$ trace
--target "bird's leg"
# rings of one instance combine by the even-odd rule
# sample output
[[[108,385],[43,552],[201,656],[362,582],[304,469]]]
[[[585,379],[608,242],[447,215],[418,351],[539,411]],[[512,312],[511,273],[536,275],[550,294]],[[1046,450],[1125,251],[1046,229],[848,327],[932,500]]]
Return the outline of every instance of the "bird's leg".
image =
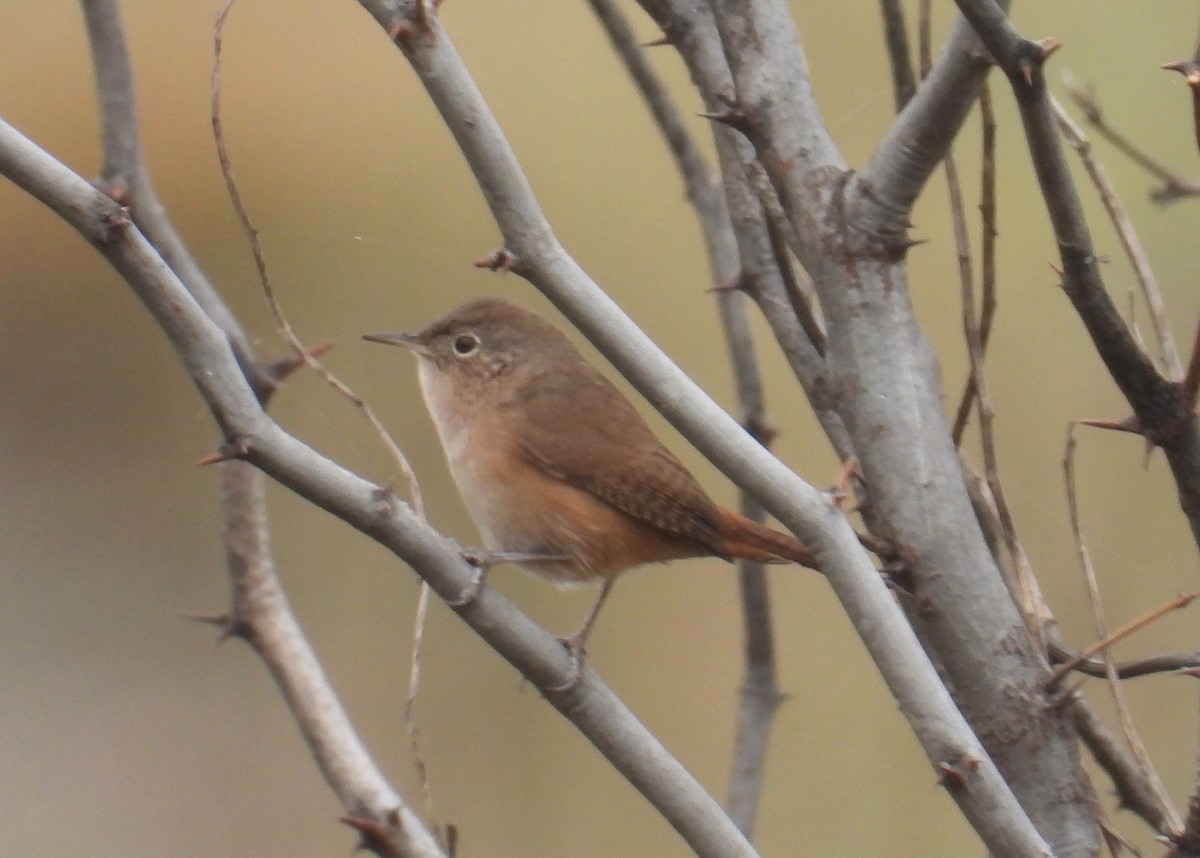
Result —
[[[487,576],[492,567],[506,563],[522,564],[528,562],[538,562],[542,561],[561,562],[569,559],[565,555],[547,554],[535,552],[511,551],[494,551],[483,549],[460,547],[460,553],[464,560],[476,570],[470,582],[456,598],[446,601],[452,609],[466,606],[475,600],[485,585]]]
[[[555,692],[564,692],[573,689],[580,681],[586,653],[586,643],[599,614],[613,587],[616,576],[605,578],[599,594],[580,627],[569,636],[558,638],[567,649],[571,658],[570,674],[565,682],[549,690]]]

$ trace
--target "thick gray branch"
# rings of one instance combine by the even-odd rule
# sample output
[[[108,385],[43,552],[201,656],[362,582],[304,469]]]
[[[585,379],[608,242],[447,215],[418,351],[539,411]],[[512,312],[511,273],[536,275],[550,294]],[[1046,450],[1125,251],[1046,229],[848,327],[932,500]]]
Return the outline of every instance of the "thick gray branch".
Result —
[[[1082,768],[1069,719],[1047,702],[1040,686],[1048,668],[1009,595],[971,509],[944,414],[938,362],[915,318],[907,286],[905,211],[878,218],[849,197],[848,177],[830,141],[815,129],[821,126],[788,8],[781,0],[745,4],[734,0],[714,0],[717,23],[735,81],[734,107],[792,226],[794,246],[815,282],[827,324],[829,378],[869,489],[877,536],[891,542],[897,555],[908,559],[902,581],[911,591],[911,617],[926,645],[945,668],[959,703],[1039,829],[1059,854],[1092,856],[1100,846],[1091,789]]]

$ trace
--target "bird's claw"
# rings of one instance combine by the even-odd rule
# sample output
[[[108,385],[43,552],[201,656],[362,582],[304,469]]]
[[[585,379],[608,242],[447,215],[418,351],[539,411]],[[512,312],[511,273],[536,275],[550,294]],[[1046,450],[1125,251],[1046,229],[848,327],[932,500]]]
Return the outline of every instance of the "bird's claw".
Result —
[[[577,633],[566,637],[558,637],[557,639],[567,651],[570,658],[570,664],[566,679],[560,684],[547,688],[546,692],[552,694],[562,694],[572,691],[580,684],[586,657],[586,653],[584,636]]]
[[[455,598],[446,600],[447,605],[454,609],[465,607],[476,600],[484,587],[489,567],[475,563],[464,550],[463,557],[476,570],[469,582]]]

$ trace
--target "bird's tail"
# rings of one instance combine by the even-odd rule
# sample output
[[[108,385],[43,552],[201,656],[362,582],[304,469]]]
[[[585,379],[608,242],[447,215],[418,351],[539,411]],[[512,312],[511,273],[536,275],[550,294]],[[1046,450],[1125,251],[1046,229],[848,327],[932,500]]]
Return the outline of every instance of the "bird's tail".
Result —
[[[793,536],[773,530],[757,523],[733,511],[721,508],[719,527],[721,546],[728,557],[767,563],[781,563],[794,562],[813,569],[819,568],[811,551]]]

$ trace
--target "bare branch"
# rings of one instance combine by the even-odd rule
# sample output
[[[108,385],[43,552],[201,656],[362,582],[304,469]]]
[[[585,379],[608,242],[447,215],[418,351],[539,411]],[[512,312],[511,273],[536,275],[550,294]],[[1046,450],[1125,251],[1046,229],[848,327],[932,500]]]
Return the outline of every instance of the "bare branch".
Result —
[[[362,744],[298,624],[276,576],[269,546],[263,476],[245,462],[228,462],[221,465],[225,510],[225,538],[232,576],[234,612],[227,623],[231,632],[247,641],[260,656],[280,688],[323,775],[340,800],[348,816],[370,826],[371,837],[364,836],[364,846],[388,858],[444,858],[446,852],[417,816],[390,786]]]
[[[228,338],[261,400],[268,398],[274,384],[272,379],[258,376],[261,367],[240,325],[201,270],[174,228],[154,190],[143,156],[129,56],[117,0],[81,0],[96,76],[98,102],[100,106],[105,164],[101,174],[101,189],[128,208],[133,220]]]
[[[1200,653],[1171,653],[1132,659],[1113,663],[1113,667],[1118,677],[1123,680],[1166,673],[1173,673],[1200,668]],[[1058,664],[1070,661],[1075,662],[1074,670],[1085,675],[1101,678],[1107,677],[1107,667],[1103,660],[1085,656],[1079,661],[1080,652],[1067,647],[1060,642],[1052,640],[1047,643],[1047,649],[1053,663]]]
[[[224,536],[233,593],[230,615],[221,619],[225,633],[241,636],[255,648],[277,682],[323,774],[349,814],[371,826],[375,834],[368,845],[382,856],[444,856],[441,846],[381,775],[349,722],[289,608],[275,573],[270,547],[262,475],[242,462],[226,461],[221,465]],[[194,262],[155,195],[141,147],[132,78],[122,22],[116,0],[86,0],[83,4],[96,75],[105,158],[101,189],[128,206],[130,214],[183,281],[208,318],[218,325],[244,376],[263,406],[297,364],[287,360],[264,366],[254,354],[241,326]],[[327,346],[314,347],[317,354]]]
[[[1055,123],[1045,84],[1043,63],[1057,45],[1051,41],[1037,43],[1022,39],[996,5],[986,0],[957,0],[961,11],[968,17],[1010,80],[1023,123],[1033,163],[1059,247],[1064,290],[1088,331],[1098,355],[1135,412],[1147,440],[1163,448],[1175,478],[1182,509],[1187,518],[1195,541],[1200,545],[1200,433],[1195,413],[1189,409],[1180,383],[1161,377],[1121,316],[1104,287],[1099,264]]]
[[[458,546],[432,529],[395,496],[346,470],[286,433],[265,414],[239,369],[227,341],[115,203],[32,144],[8,124],[0,121],[0,173],[39,199],[87,238],[129,283],[171,341],[229,443],[241,456],[287,487],[381,543],[411,565],[443,599],[452,603],[475,582],[476,570],[465,561]],[[565,694],[552,693],[573,678],[572,660],[558,640],[531,621],[493,588],[486,588],[473,599],[454,608],[472,628],[545,694],[675,826],[700,856],[755,856],[753,850],[707,793],[626,708],[594,672],[587,668]]]
[[[992,63],[969,25],[959,18],[952,27],[950,36],[938,60],[862,169],[851,181],[846,190],[847,205],[859,217],[863,230],[888,232],[899,212],[907,213],[942,159],[974,103]]]
[[[752,146],[739,132],[714,122],[714,133],[724,191],[740,257],[740,275],[734,285],[751,297],[760,308],[789,365],[808,398],[816,416],[841,462],[853,458],[853,448],[834,402],[823,355],[825,334],[802,287],[804,281],[788,282],[791,266],[786,249],[791,230],[786,228],[787,238],[780,240],[779,223],[787,224],[772,193],[775,208],[768,213],[756,183],[762,171]],[[706,5],[672,0],[657,2],[642,0],[642,5],[652,15],[681,54],[710,112],[725,108],[723,96],[732,91],[733,81],[711,10]]]
[[[1030,712],[1012,694],[1018,686],[1036,698],[1047,666],[1007,590],[970,507],[958,458],[947,428],[937,363],[912,308],[904,259],[908,249],[906,194],[925,178],[907,174],[884,196],[875,180],[892,181],[888,175],[846,174],[813,101],[804,60],[786,4],[769,0],[752,4],[720,0],[713,5],[736,88],[735,106],[748,123],[747,134],[789,220],[798,258],[813,278],[829,333],[828,374],[869,490],[870,508],[883,527],[875,534],[894,543],[896,553],[910,559],[904,570],[915,595],[910,616],[952,683],[959,706],[983,737],[1006,736],[1006,741],[988,741],[989,749],[1039,830],[1056,850],[1069,851],[1100,842],[1085,772],[1062,713],[1047,708],[1038,713],[1046,730],[1035,738],[1028,730]],[[1047,810],[1051,792],[1075,798],[1072,805]],[[922,99],[923,87],[903,112],[907,116]],[[957,125],[953,109],[936,126]],[[905,169],[912,163],[896,152]],[[923,154],[929,149],[910,140]]]

